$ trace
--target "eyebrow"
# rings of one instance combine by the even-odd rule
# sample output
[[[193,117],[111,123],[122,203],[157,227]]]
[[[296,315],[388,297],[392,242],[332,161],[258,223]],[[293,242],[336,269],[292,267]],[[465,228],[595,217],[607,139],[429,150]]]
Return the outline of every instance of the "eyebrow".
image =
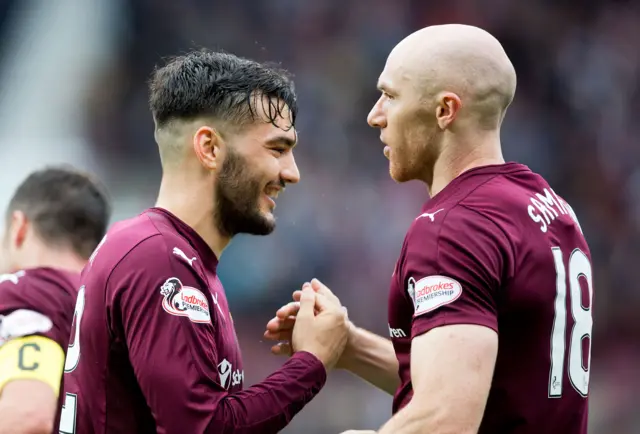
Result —
[[[268,145],[283,145],[289,148],[294,148],[297,144],[297,140],[294,140],[286,136],[276,136],[266,141],[267,146]]]
[[[391,93],[392,91],[388,84],[387,84],[383,82],[378,82],[377,85],[377,89],[382,92],[384,92]]]

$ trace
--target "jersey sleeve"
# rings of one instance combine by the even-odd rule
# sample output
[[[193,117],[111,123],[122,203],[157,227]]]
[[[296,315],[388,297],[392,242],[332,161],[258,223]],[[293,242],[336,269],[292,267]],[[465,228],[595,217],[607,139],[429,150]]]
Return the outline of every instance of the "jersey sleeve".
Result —
[[[20,380],[38,380],[50,385],[57,395],[59,391],[64,361],[64,352],[68,338],[74,302],[73,297],[61,287],[45,279],[34,278],[28,273],[21,272],[13,274],[0,276],[0,391],[9,381]]]
[[[241,392],[230,393],[220,385],[216,378],[218,359],[214,338],[215,319],[206,308],[206,284],[187,262],[178,260],[171,255],[161,236],[155,236],[145,241],[131,252],[114,270],[108,282],[108,291],[113,298],[110,315],[115,318],[120,317],[122,333],[137,380],[156,421],[158,432],[181,434],[185,432],[212,433],[274,433],[280,431],[302,407],[318,393],[326,378],[324,367],[314,356],[304,353],[297,354],[263,382]],[[178,299],[173,296],[179,291],[184,294]]]
[[[414,305],[414,314],[412,322],[412,338],[427,332],[436,327],[454,324],[472,324],[486,326],[498,332],[497,307],[501,284],[508,270],[510,245],[504,233],[495,223],[474,210],[459,205],[449,211],[440,226],[426,219],[416,221],[407,253],[405,269],[406,287]]]

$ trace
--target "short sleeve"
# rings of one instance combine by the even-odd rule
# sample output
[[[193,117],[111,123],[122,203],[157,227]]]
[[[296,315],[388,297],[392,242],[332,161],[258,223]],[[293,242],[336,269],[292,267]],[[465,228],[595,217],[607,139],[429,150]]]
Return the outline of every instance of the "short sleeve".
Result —
[[[67,282],[53,271],[35,269],[30,271],[0,276],[0,391],[7,382],[15,380],[38,380],[50,385],[55,393],[59,393],[60,383],[69,336],[74,306],[74,300]]]
[[[75,302],[74,298],[70,292],[64,288],[65,282],[58,282],[50,278],[44,279],[35,272],[19,272],[14,274],[0,276],[0,342],[14,338],[34,335],[45,337],[54,341],[63,349],[67,347]]]
[[[504,234],[497,225],[477,211],[459,205],[448,212],[440,224],[426,219],[417,220],[411,234],[407,252],[404,274],[407,291],[414,304],[414,316],[412,322],[412,338],[427,332],[436,327],[454,324],[473,324],[485,326],[498,332],[497,307],[510,247]]]
[[[216,404],[226,392],[213,378],[217,364],[214,329],[209,309],[210,297],[206,295],[207,288],[198,275],[187,262],[176,259],[168,252],[163,238],[158,235],[145,240],[135,248],[116,266],[107,284],[108,311],[112,319],[111,328],[126,345],[134,372],[147,402],[155,418],[159,431],[168,433],[191,432],[205,432],[212,416]]]

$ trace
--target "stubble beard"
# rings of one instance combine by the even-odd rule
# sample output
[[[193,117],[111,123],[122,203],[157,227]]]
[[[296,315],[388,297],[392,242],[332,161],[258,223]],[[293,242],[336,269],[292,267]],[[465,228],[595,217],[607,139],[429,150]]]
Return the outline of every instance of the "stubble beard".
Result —
[[[274,217],[265,215],[260,209],[259,202],[263,186],[259,178],[251,173],[249,165],[243,157],[234,151],[230,151],[224,163],[218,176],[215,188],[216,192],[215,223],[219,231],[224,235],[231,237],[241,233],[256,235],[269,235],[275,228],[276,224]]]

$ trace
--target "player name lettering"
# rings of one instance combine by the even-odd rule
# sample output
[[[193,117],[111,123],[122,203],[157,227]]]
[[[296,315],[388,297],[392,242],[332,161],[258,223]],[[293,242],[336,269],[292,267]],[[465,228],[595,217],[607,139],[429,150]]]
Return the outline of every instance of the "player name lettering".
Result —
[[[528,205],[527,210],[530,217],[534,222],[539,224],[540,230],[546,234],[549,225],[555,221],[559,216],[567,215],[571,217],[581,231],[581,229],[575,213],[572,208],[551,189],[544,188],[542,193],[536,193],[535,196],[530,198],[530,205]]]

